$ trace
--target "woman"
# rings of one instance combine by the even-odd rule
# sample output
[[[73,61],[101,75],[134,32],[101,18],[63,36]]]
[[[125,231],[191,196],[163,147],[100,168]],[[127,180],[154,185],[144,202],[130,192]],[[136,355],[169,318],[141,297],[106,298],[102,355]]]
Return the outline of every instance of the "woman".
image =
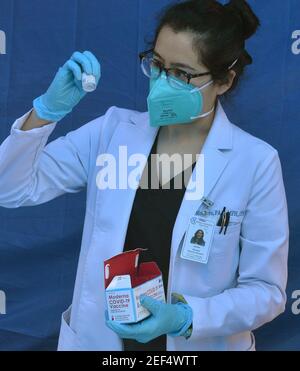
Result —
[[[140,55],[143,72],[150,78],[149,112],[143,113],[112,107],[102,117],[44,146],[55,125],[85,96],[80,84],[82,71],[100,78],[100,65],[91,53],[75,53],[59,72],[47,92],[34,101],[34,109],[14,123],[9,137],[3,143],[0,150],[0,205],[6,207],[28,206],[44,203],[66,192],[77,192],[87,187],[87,205],[81,252],[72,306],[63,314],[59,346],[60,350],[120,350],[124,349],[211,350],[255,350],[253,330],[272,320],[284,311],[286,300],[288,237],[287,208],[279,158],[276,150],[266,143],[248,134],[229,122],[218,98],[235,88],[244,69],[252,60],[245,48],[245,40],[254,34],[260,23],[246,1],[232,1],[224,6],[213,0],[193,0],[170,6],[161,19],[152,48]],[[138,324],[122,325],[105,320],[103,262],[116,254],[138,247],[148,248],[145,260],[154,259],[161,268],[167,296],[167,304],[145,297],[140,298],[142,304],[153,314]],[[128,156],[143,154],[145,159],[135,177],[135,187],[105,187],[105,162],[111,154],[119,167],[123,161],[118,156],[121,146],[125,146]],[[164,170],[165,160],[160,171],[156,165],[150,170],[160,179],[157,189],[137,187],[146,173],[146,161],[150,154],[178,155],[180,160],[188,153],[193,160],[181,169],[175,166],[171,173]],[[187,229],[196,223],[205,226],[207,241],[209,232],[211,242],[206,256],[201,260],[192,255],[184,241]],[[193,172],[187,184],[179,188],[172,184],[176,178],[192,168]],[[224,225],[218,226],[217,219],[225,205]],[[203,186],[201,193],[196,189]]]
[[[203,238],[204,236],[204,232],[201,230],[197,230],[192,238],[190,242],[193,244],[198,244],[196,245],[204,246],[205,244],[205,242]]]

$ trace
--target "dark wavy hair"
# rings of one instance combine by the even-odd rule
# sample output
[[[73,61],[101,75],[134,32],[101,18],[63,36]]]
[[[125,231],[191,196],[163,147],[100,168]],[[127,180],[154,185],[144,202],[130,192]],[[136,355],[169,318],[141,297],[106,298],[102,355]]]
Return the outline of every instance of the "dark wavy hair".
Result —
[[[214,0],[189,0],[168,6],[159,17],[159,23],[156,30],[154,39],[150,43],[152,48],[155,47],[159,34],[163,27],[168,26],[175,32],[190,32],[193,36],[193,46],[199,57],[199,61],[207,67],[212,74],[213,81],[223,84],[228,82],[228,69],[238,57],[238,60],[232,68],[235,72],[236,76],[231,87],[226,94],[234,90],[246,66],[252,63],[252,58],[245,48],[245,41],[255,33],[260,25],[260,22],[247,2],[243,0],[232,0],[228,3],[224,5]]]

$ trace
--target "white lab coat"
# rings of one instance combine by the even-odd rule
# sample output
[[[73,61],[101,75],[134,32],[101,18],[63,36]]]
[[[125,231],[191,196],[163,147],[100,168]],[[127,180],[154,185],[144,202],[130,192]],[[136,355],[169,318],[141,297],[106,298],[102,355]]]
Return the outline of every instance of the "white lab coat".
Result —
[[[189,220],[201,204],[200,200],[183,199],[174,227],[172,237],[168,293],[167,298],[169,303],[171,292],[182,293],[193,310],[193,332],[189,339],[167,337],[167,350],[255,350],[255,342],[252,330],[272,320],[285,310],[286,298],[288,235],[288,224],[286,200],[278,152],[265,142],[252,136],[229,122],[220,102],[218,103],[213,125],[203,148],[205,168],[204,185],[204,195],[214,202],[211,211],[226,209],[241,212],[233,216],[225,236],[216,229],[208,263],[203,264],[181,259],[180,254],[183,239]],[[104,286],[103,261],[123,251],[125,236],[135,193],[135,189],[99,190],[96,185],[96,178],[99,171],[96,161],[98,155],[104,153],[114,154],[117,160],[120,145],[127,146],[128,154],[141,153],[148,157],[158,129],[149,126],[149,114],[112,107],[103,116],[45,145],[50,134],[55,129],[56,123],[24,132],[19,130],[28,114],[17,120],[12,126],[10,135],[0,146],[0,206],[11,208],[41,204],[53,199],[67,192],[79,192],[87,186],[86,211],[81,251],[72,305],[62,316],[62,321],[59,345],[59,350],[122,350],[122,340],[105,325],[104,306]],[[190,181],[194,179],[195,170]]]

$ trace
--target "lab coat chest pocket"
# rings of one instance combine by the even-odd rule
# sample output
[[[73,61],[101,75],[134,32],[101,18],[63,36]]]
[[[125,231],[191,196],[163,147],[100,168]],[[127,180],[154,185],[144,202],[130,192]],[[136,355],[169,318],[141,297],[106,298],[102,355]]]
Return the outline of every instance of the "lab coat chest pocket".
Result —
[[[216,226],[213,233],[212,239],[212,243],[209,256],[208,263],[206,268],[201,268],[207,270],[207,284],[215,290],[219,292],[234,285],[235,279],[236,281],[240,255],[240,251],[239,242],[240,238],[241,222],[229,224],[225,236],[224,233],[224,229],[222,234],[220,234],[220,227]],[[202,276],[204,276],[202,269],[201,271]]]
[[[232,219],[229,224],[227,228],[225,235],[224,232],[225,228],[220,234],[220,227],[218,226],[215,227],[212,242],[211,253],[212,255],[221,256],[227,257],[227,259],[236,257],[239,253],[239,244],[241,228],[241,219]]]

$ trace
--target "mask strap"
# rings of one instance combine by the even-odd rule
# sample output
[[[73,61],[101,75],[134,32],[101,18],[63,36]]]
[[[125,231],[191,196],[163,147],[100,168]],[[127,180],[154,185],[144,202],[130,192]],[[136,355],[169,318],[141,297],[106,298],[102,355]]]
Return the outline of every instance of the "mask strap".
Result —
[[[195,120],[193,119],[208,117],[206,116],[210,115],[215,109],[214,105],[213,108],[209,111],[205,113],[198,116],[192,117],[191,116],[191,120]],[[208,86],[214,82],[214,80],[212,80],[210,81],[201,87],[198,87],[190,91],[193,92],[191,93],[198,91],[199,91],[203,89]]]
[[[215,81],[213,80],[210,81],[206,83],[202,86],[201,87],[197,87],[191,90],[190,92],[193,93],[201,90],[210,85]]]
[[[238,62],[239,58],[238,58],[228,67],[228,71],[229,70],[234,67],[237,62]]]
[[[211,110],[201,115],[193,117],[191,117],[191,121],[192,120],[199,118],[203,118],[206,117],[212,113],[215,109],[215,108],[214,106]]]

